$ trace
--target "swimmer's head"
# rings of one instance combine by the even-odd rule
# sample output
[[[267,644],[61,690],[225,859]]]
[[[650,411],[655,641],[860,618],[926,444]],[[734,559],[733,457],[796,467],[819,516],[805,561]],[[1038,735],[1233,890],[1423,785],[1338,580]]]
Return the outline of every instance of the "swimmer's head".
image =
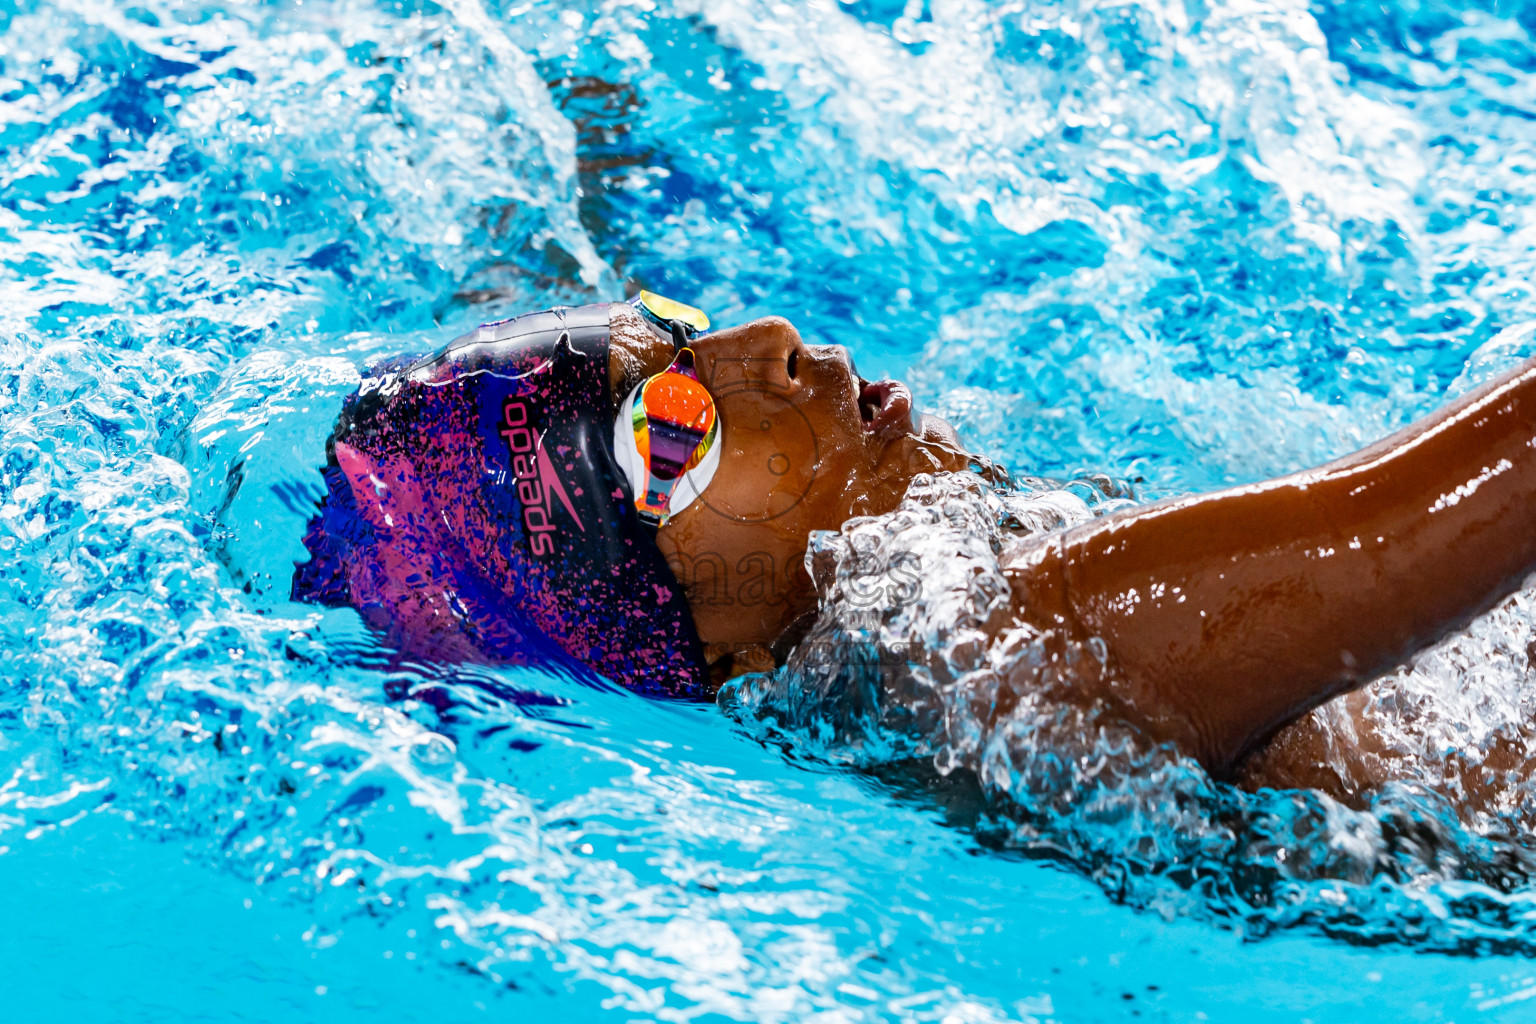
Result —
[[[305,536],[311,559],[295,568],[293,599],[354,606],[403,652],[418,656],[521,661],[565,656],[613,681],[645,693],[700,697],[711,675],[772,664],[767,648],[815,603],[804,563],[809,534],[896,507],[915,473],[965,468],[969,461],[946,424],[913,416],[910,395],[900,383],[863,381],[839,346],[807,346],[787,320],[771,317],[710,334],[699,311],[673,304],[661,310],[599,304],[543,311],[482,326],[429,358],[376,368],[346,402],[328,448],[327,493]]]
[[[691,343],[696,375],[714,397],[719,420],[719,462],[702,494],[675,514],[657,531],[657,544],[685,589],[700,638],[717,653],[767,647],[815,604],[804,561],[811,531],[837,529],[851,517],[887,513],[897,506],[914,474],[965,469],[972,461],[943,420],[915,414],[909,389],[894,380],[869,381],[859,376],[845,348],[806,344],[789,321],[773,316],[697,337]],[[637,314],[616,306],[611,328],[616,345],[634,355],[637,371],[659,372],[671,359],[671,346],[658,343]]]

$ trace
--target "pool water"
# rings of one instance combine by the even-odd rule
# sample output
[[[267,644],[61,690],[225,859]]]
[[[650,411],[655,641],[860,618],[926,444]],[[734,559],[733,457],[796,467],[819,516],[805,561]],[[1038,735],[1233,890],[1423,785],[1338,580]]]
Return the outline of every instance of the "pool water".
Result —
[[[903,512],[860,527],[870,542],[920,559],[963,552],[910,612],[858,622],[836,597],[855,539],[829,533],[821,636],[843,651],[887,641],[939,645],[989,598],[1000,519],[1043,529],[1134,500],[1258,479],[1351,451],[1536,351],[1536,9],[1512,3],[1073,2],[684,0],[214,3],[0,3],[0,949],[5,1021],[691,1020],[834,1021],[1516,1021],[1536,1008],[1536,862],[1529,851],[1535,795],[1522,777],[1499,779],[1496,809],[1457,807],[1454,767],[1498,743],[1531,752],[1536,590],[1525,591],[1365,695],[1408,767],[1355,808],[1310,792],[1242,793],[1103,724],[1033,707],[991,732],[959,713],[952,732],[921,731],[881,713],[868,665],[799,660],[730,688],[721,706],[656,703],[535,668],[397,667],[353,614],[289,603],[287,589],[336,409],[371,360],[440,344],[483,320],[547,304],[619,298],[639,284],[700,303],[721,323],[782,313],[811,340],[847,344],[867,377],[889,371],[1022,478],[1019,492],[998,496],[960,477],[924,482]]]

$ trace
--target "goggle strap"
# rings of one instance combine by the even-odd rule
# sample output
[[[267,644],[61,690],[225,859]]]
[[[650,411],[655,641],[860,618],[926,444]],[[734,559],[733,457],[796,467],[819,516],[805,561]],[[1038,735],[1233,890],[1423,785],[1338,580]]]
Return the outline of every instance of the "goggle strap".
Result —
[[[677,319],[673,319],[669,322],[675,351],[680,351],[689,345],[689,328]]]

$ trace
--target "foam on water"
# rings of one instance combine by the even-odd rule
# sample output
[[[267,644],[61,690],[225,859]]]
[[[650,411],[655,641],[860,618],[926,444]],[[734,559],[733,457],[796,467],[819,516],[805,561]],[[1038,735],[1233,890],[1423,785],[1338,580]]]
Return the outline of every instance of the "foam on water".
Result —
[[[1117,898],[1162,911],[1240,921],[1252,934],[1304,922],[1361,942],[1398,941],[1460,951],[1533,949],[1532,860],[1519,839],[1531,827],[1535,754],[1529,724],[1536,688],[1527,677],[1536,592],[1523,591],[1403,671],[1363,691],[1368,773],[1355,755],[1355,719],[1336,701],[1294,729],[1321,729],[1335,739],[1333,758],[1359,808],[1312,789],[1246,791],[1213,782],[1193,760],[1150,743],[1112,713],[1071,699],[1084,677],[1102,673],[1106,654],[1091,643],[1065,647],[1029,626],[1011,626],[1009,587],[1002,568],[1030,536],[1075,525],[1126,503],[1083,481],[1064,491],[1039,481],[1024,490],[1000,492],[967,474],[916,478],[901,508],[889,515],[855,520],[812,541],[811,566],[821,599],[819,620],[779,672],[736,679],[721,692],[720,703],[763,736],[813,756],[869,768],[910,760],[978,781],[996,817],[982,831],[1003,846],[1066,861],[1092,874]]]
[[[783,4],[754,0],[273,4],[74,1],[0,7],[0,868],[52,895],[5,915],[28,929],[0,961],[26,967],[22,1002],[54,1017],[98,940],[85,929],[34,944],[64,902],[112,884],[145,895],[122,916],[159,961],[207,956],[187,921],[138,922],[192,877],[260,911],[315,959],[359,951],[334,977],[407,979],[398,1019],[444,1007],[589,1016],[793,1020],[1120,1018],[1144,1004],[1191,1019],[1212,992],[1260,1020],[1306,980],[1350,1008],[1360,977],[1392,978],[1368,1005],[1429,1006],[1458,990],[1467,1013],[1498,1014],[1530,997],[1520,961],[1438,962],[1398,955],[1413,948],[1529,952],[1529,651],[1536,594],[1526,591],[1359,699],[1394,756],[1370,767],[1339,763],[1347,802],[1300,790],[1255,794],[1213,784],[1184,759],[1040,696],[995,712],[1004,677],[1029,661],[1027,638],[981,641],[1012,530],[1058,528],[1123,500],[1109,480],[1132,479],[1140,498],[1260,477],[1348,451],[1532,352],[1536,56],[1529,11],[1504,5],[911,1]],[[337,404],[371,358],[432,347],[481,319],[560,301],[614,298],[638,284],[696,299],[721,322],[780,312],[813,340],[847,343],[867,372],[909,373],[922,399],[1018,472],[1101,481],[998,495],[964,477],[921,482],[902,511],[821,538],[812,559],[826,599],[819,631],[781,674],[734,688],[739,727],[713,709],[652,704],[541,672],[389,666],[355,616],[288,604],[285,589]],[[862,561],[877,553],[923,567],[917,599],[871,605]],[[209,994],[187,1016],[272,1019],[297,1013],[292,986],[234,1007]],[[1456,802],[1465,767],[1503,755],[1472,806]],[[975,686],[880,670],[914,653]],[[1254,953],[1209,926],[1230,919],[1242,934],[1289,930]],[[324,1007],[320,983],[300,1012],[337,1019],[378,1009]],[[44,887],[59,863],[109,882]],[[1135,952],[1167,943],[1203,952],[1186,963]],[[166,999],[145,993],[141,1017],[164,1020]],[[1385,949],[1309,943],[1320,931]],[[1344,730],[1336,707],[1306,727]]]

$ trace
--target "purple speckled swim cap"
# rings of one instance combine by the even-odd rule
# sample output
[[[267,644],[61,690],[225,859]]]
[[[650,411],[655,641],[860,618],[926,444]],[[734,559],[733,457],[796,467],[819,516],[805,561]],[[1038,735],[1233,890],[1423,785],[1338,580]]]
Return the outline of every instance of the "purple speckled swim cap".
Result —
[[[528,664],[575,663],[639,693],[690,698],[704,693],[708,672],[685,596],[634,507],[630,486],[615,461],[608,370],[610,305],[551,309],[481,326],[429,359],[374,368],[346,403],[327,449],[326,494],[305,535],[310,560],[295,567],[293,599],[354,608],[404,654],[436,659]]]

